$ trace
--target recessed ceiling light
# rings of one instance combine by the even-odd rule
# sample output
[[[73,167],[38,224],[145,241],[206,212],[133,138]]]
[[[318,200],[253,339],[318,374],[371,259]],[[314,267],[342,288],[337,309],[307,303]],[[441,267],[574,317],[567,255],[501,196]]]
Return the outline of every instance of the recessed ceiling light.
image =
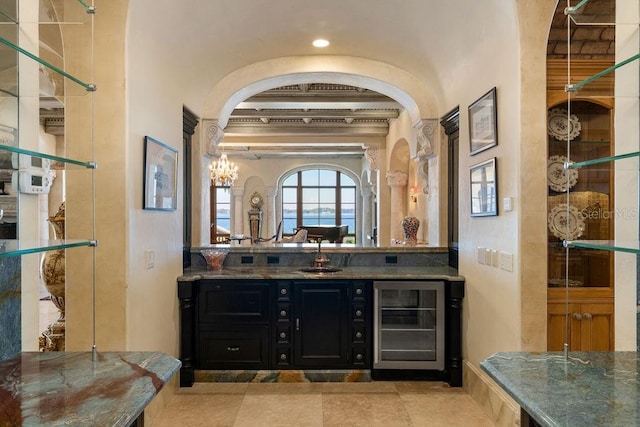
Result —
[[[330,42],[324,39],[317,39],[312,42],[314,47],[323,48],[329,46]]]

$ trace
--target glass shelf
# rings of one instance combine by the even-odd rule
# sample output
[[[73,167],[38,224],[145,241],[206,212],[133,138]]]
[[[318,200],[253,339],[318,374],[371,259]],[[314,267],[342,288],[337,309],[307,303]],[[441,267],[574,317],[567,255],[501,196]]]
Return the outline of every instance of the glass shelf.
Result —
[[[74,24],[74,25],[86,23],[90,20],[90,15],[95,12],[93,1],[77,0],[56,0],[53,2],[50,0],[39,0],[39,14],[37,23],[42,24],[54,24],[58,25],[69,24]],[[15,1],[3,1],[0,5],[0,24],[18,23],[18,16]],[[35,23],[24,19],[19,22],[26,23]]]
[[[571,163],[567,163],[566,167],[571,169],[575,169],[587,166],[593,165],[615,161],[624,159],[640,157],[640,152],[633,152],[630,153],[619,155],[588,160],[586,161]]]
[[[0,144],[0,152],[4,151],[26,155],[38,158],[48,159],[58,163],[75,165],[83,167],[89,169],[93,169],[97,168],[96,162],[85,162],[53,155],[46,154],[20,148],[12,146]],[[60,169],[60,167],[53,162],[51,169]]]
[[[573,248],[582,248],[621,252],[625,252],[629,253],[640,254],[640,241],[636,240],[623,241],[609,240],[576,240],[572,241],[566,241],[566,246]]]
[[[581,0],[576,2],[566,10],[566,13],[575,25],[584,26],[612,26],[616,25],[615,6],[615,2],[612,0]]]
[[[0,240],[0,258],[10,257],[42,252],[61,249],[67,249],[77,247],[81,247],[96,246],[98,242],[90,240],[75,240],[70,239],[60,240]]]
[[[75,83],[89,92],[95,91],[95,85],[88,83],[84,82],[78,78],[51,64],[28,51],[20,47],[8,40],[0,36],[0,43],[30,58],[44,66],[50,70],[66,78],[70,81]]]
[[[603,70],[583,80],[566,86],[565,90],[568,92],[577,93],[581,93],[586,92],[588,85],[595,82],[599,79],[624,66],[640,59],[640,53],[630,57]],[[602,88],[594,88],[593,91],[602,90]],[[595,93],[594,96],[598,96]],[[612,92],[610,95],[613,96]]]

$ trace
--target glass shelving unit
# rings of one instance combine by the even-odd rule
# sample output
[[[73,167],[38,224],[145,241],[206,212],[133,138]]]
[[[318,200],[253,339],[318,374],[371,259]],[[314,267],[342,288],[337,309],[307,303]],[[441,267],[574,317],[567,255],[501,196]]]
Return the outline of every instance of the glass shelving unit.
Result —
[[[640,243],[638,237],[638,216],[640,209],[636,202],[639,182],[640,147],[638,139],[638,119],[636,112],[638,103],[637,74],[631,76],[630,68],[639,63],[638,40],[627,39],[632,34],[638,37],[639,22],[625,22],[624,3],[611,0],[561,0],[560,5],[566,4],[567,32],[565,102],[561,107],[566,109],[566,124],[571,125],[582,124],[582,133],[578,136],[569,129],[556,139],[565,139],[563,153],[549,141],[550,154],[566,158],[563,166],[566,183],[558,193],[550,193],[550,203],[564,203],[564,220],[558,206],[555,211],[558,225],[556,236],[564,234],[558,241],[560,248],[549,239],[550,267],[547,306],[548,349],[570,351],[614,351],[614,323],[618,317],[616,299],[619,294],[619,278],[628,278],[631,264],[627,254],[640,255]],[[587,55],[573,59],[574,55],[585,54],[581,49],[585,33],[601,31],[610,40],[615,40],[615,63],[612,45],[595,61]],[[562,278],[551,283],[552,273]],[[626,310],[620,320],[627,321]],[[603,131],[594,129],[596,122]],[[630,290],[623,289],[623,296]],[[582,35],[573,39],[580,31]]]
[[[581,0],[573,6],[568,7],[565,11],[569,19],[569,25],[573,24],[577,27],[586,26],[608,26],[614,28],[618,25],[632,25],[638,28],[638,23],[616,22],[615,2],[606,2],[595,0]],[[569,95],[569,105],[573,97],[579,96],[583,99],[591,96],[596,97],[637,97],[637,94],[627,94],[614,93],[613,88],[609,88],[605,91],[597,84],[604,77],[630,64],[640,60],[640,53],[637,53],[580,81],[571,82],[571,63],[569,59],[569,81],[565,89]],[[640,156],[640,151],[635,151],[576,162],[571,162],[571,143],[568,143],[567,155],[569,161],[565,164],[565,168],[579,170],[583,168],[599,165],[609,165],[616,171],[624,171],[631,174],[635,174],[636,190],[638,183],[638,171],[637,160]],[[567,240],[563,242],[566,247],[573,248],[580,248],[640,254],[640,243],[638,239],[619,240]],[[587,4],[598,4],[598,15],[586,13]],[[633,163],[625,160],[633,160]]]
[[[64,151],[70,151],[92,159],[88,160],[49,154],[22,147],[20,143],[20,131],[18,127],[19,99],[38,97],[40,105],[53,105],[64,108],[71,98],[89,96],[97,89],[91,82],[93,75],[93,46],[88,61],[65,57],[61,33],[74,40],[93,40],[93,17],[96,11],[93,5],[81,0],[40,0],[37,22],[20,19],[17,2],[6,1],[0,4],[0,55],[4,60],[4,71],[0,69],[0,101],[5,111],[0,111],[0,168],[5,180],[16,173],[21,167],[16,160],[22,156],[48,160],[51,172],[64,171],[68,174],[81,170],[88,170],[90,175],[87,179],[83,176],[81,180],[88,182],[93,200],[96,165],[93,148],[93,129],[84,141],[69,141],[75,147],[71,150],[66,140]],[[56,240],[28,239],[10,239],[0,240],[0,258],[77,247],[96,246],[95,227],[91,227],[88,238]],[[20,90],[18,69],[21,61],[20,57],[28,58],[38,64],[40,72],[40,90],[35,93]],[[38,24],[40,36],[38,54],[20,46],[23,24]],[[65,70],[65,63],[75,64],[73,73]],[[13,187],[15,197],[33,197],[21,194]],[[92,129],[93,111],[91,111],[91,120],[86,126]],[[95,218],[95,206],[91,213]],[[12,182],[12,187],[18,183]]]

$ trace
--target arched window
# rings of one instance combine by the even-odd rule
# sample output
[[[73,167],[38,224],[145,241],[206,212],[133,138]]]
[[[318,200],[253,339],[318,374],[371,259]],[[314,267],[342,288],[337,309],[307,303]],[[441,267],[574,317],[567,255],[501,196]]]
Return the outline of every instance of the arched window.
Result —
[[[354,242],[356,230],[356,184],[352,178],[341,172],[336,170],[318,168],[297,171],[285,178],[282,184],[282,225],[284,234],[293,234],[297,228],[302,226],[325,225],[348,225],[348,237],[345,241]]]

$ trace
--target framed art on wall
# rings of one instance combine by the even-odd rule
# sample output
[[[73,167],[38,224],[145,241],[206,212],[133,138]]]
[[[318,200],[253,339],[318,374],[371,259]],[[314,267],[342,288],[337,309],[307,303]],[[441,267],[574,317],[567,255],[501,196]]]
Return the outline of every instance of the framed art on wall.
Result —
[[[176,192],[177,186],[177,158],[178,154],[177,150],[149,136],[145,136],[144,148],[143,205],[143,209],[162,210],[176,210],[177,198]]]
[[[469,117],[470,155],[473,155],[497,145],[498,141],[497,134],[497,101],[496,88],[494,87],[468,107]]]
[[[498,215],[497,204],[498,197],[497,192],[497,170],[496,157],[470,167],[470,182],[471,204],[471,216],[494,216]]]

